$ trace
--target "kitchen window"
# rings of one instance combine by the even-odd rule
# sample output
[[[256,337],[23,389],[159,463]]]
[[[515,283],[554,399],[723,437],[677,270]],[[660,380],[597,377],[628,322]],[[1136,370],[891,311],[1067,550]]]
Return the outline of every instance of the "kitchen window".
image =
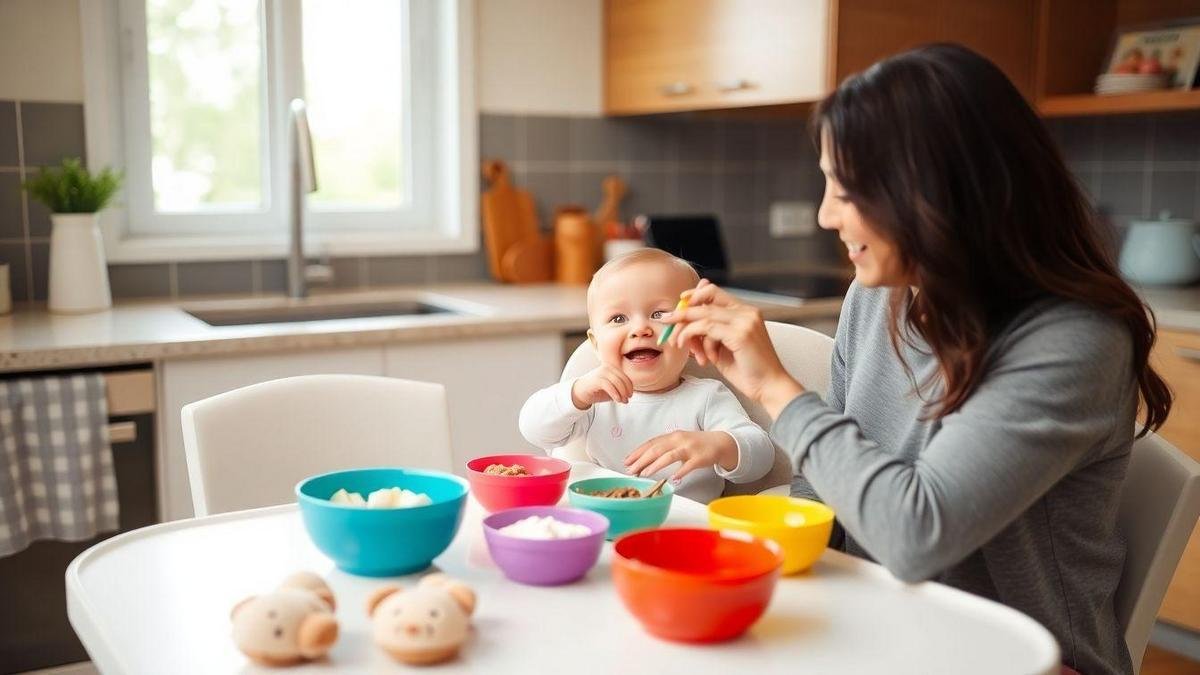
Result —
[[[120,205],[102,215],[109,258],[117,262],[283,256],[286,248],[291,191],[289,102],[296,97],[306,99],[319,189],[307,196],[305,244],[309,255],[338,255],[469,251],[477,248],[477,159],[472,67],[471,0],[157,0],[80,3],[84,36],[85,111],[90,166],[119,166],[127,176]]]

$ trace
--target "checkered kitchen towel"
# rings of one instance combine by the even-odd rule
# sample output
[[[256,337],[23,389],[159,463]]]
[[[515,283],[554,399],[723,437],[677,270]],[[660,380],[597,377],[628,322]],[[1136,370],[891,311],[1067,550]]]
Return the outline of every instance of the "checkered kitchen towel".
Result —
[[[100,372],[78,375],[0,380],[0,556],[16,553],[37,539],[83,540],[118,528],[118,497],[107,425],[106,385]]]

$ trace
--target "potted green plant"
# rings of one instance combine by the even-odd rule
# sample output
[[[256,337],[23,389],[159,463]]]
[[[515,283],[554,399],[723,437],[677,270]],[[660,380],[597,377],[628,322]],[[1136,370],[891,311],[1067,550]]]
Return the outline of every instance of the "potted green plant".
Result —
[[[30,196],[50,208],[52,227],[49,272],[49,308],[52,312],[81,313],[105,310],[111,307],[111,295],[102,238],[98,224],[98,212],[107,205],[120,187],[121,175],[107,168],[95,174],[90,173],[78,158],[66,158],[58,168],[43,169],[34,177],[25,182],[24,186]]]

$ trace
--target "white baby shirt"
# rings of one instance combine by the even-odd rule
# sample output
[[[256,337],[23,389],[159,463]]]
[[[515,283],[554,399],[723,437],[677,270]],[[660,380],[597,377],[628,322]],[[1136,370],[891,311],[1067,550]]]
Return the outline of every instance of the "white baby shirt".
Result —
[[[570,398],[573,381],[559,383],[536,392],[525,404],[520,412],[519,429],[529,442],[548,451],[580,438],[586,438],[587,453],[596,463],[608,469],[627,474],[624,458],[645,442],[657,436],[676,431],[725,431],[733,437],[738,447],[738,464],[732,471],[725,471],[718,465],[688,473],[677,488],[678,494],[705,503],[721,495],[725,479],[737,483],[750,482],[767,475],[774,463],[774,446],[767,433],[751,420],[733,393],[721,381],[685,376],[679,387],[663,393],[634,393],[627,404],[609,402],[599,403],[586,410],[577,409]],[[680,466],[678,461],[651,477],[657,479],[671,476]]]

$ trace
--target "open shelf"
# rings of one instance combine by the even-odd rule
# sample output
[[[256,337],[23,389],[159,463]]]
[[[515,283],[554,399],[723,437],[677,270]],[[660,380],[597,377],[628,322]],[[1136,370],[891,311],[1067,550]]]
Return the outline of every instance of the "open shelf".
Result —
[[[1110,115],[1169,111],[1176,110],[1200,110],[1200,90],[1183,91],[1171,90],[1127,94],[1107,95],[1083,94],[1045,97],[1036,106],[1043,117]]]

